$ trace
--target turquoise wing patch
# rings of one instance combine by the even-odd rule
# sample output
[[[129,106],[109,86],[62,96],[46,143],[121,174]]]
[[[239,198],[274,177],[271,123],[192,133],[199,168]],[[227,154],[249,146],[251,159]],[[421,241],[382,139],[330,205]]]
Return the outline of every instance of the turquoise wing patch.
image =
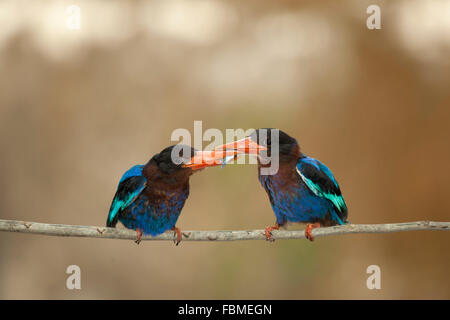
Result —
[[[111,205],[107,220],[107,227],[113,227],[116,225],[118,218],[118,213],[123,210],[127,208],[130,204],[134,202],[146,186],[146,181],[145,177],[141,176],[131,176],[120,182],[114,198]]]
[[[296,167],[297,172],[308,187],[315,195],[327,199],[332,202],[338,211],[343,213],[347,211],[347,207],[338,184],[330,170],[324,165],[316,159],[307,157],[300,159]],[[341,219],[338,218],[339,222],[342,223]]]

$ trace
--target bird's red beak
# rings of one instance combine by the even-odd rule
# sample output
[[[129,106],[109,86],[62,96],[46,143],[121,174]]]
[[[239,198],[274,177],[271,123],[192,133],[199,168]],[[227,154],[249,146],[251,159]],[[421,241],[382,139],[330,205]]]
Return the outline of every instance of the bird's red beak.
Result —
[[[234,158],[240,153],[234,150],[224,150],[220,150],[206,151],[197,151],[195,155],[191,158],[189,162],[182,166],[186,168],[190,168],[193,170],[197,170],[209,167],[226,164],[226,163]],[[219,146],[220,149],[223,146]]]
[[[238,153],[236,154],[242,153],[249,154],[258,155],[260,151],[261,151],[267,150],[267,147],[262,146],[252,140],[250,137],[246,137],[246,138],[229,143],[215,148],[216,151],[224,150],[228,152],[229,151],[234,151]]]

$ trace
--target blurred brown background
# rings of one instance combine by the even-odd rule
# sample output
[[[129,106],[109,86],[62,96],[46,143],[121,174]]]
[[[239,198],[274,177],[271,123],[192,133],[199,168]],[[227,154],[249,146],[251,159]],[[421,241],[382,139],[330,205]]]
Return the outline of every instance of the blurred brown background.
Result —
[[[193,129],[193,120],[202,120],[204,129],[279,127],[298,139],[304,152],[325,162],[333,171],[341,184],[352,223],[381,223],[423,220],[450,220],[450,148],[450,3],[446,1],[205,1],[0,1],[0,218],[81,225],[103,225],[120,176],[132,165],[144,162],[169,144],[172,130],[179,128]],[[312,243],[301,241],[201,243],[183,242],[178,248],[168,242],[144,242],[138,247],[132,241],[59,238],[0,232],[0,298],[63,298],[151,298],[265,298],[276,299],[321,298],[409,298],[450,299],[450,234],[442,232],[410,232],[382,235],[352,235],[321,238]],[[177,225],[183,229],[241,229],[262,228],[275,222],[267,197],[257,180],[256,166],[232,165],[207,170],[191,178],[191,193]],[[65,269],[72,264],[81,266],[82,290],[67,290]],[[371,3],[381,7],[382,30],[366,29],[366,8]],[[366,289],[366,268],[373,264],[381,266],[381,290]],[[77,3],[81,9],[81,30],[68,30],[66,6]]]

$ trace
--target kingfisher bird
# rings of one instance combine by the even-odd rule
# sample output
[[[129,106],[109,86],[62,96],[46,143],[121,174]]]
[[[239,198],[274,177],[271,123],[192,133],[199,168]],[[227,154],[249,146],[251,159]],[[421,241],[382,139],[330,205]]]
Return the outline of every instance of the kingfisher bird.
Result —
[[[106,227],[115,227],[119,220],[128,229],[136,230],[137,236],[135,242],[139,244],[143,234],[155,236],[169,230],[175,231],[176,237],[175,242],[177,246],[182,238],[181,230],[175,226],[182,209],[189,194],[189,178],[195,172],[204,168],[223,164],[234,156],[235,152],[198,151],[188,146],[177,145],[168,147],[152,157],[146,165],[136,165],[129,169],[121,178],[110,208],[106,223]],[[183,149],[187,153],[182,153]]]
[[[242,153],[258,155],[258,178],[267,193],[276,218],[276,224],[265,228],[266,239],[272,241],[272,231],[277,230],[288,222],[298,222],[307,223],[305,230],[305,237],[313,242],[312,229],[324,226],[342,225],[347,223],[348,210],[337,181],[328,167],[319,161],[301,153],[298,141],[279,129],[268,128],[255,130],[249,137],[220,146],[216,150],[234,150]],[[277,135],[274,130],[278,131],[278,146],[279,162],[278,171],[273,174],[265,174],[261,171],[270,167],[274,152],[273,147],[277,141],[271,141]]]

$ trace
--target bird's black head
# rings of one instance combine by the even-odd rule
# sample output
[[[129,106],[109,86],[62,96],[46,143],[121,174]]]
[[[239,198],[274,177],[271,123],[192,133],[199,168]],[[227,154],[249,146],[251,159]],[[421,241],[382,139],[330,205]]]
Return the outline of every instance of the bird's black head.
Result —
[[[179,171],[184,170],[192,170],[184,166],[194,157],[197,152],[197,150],[189,146],[180,144],[170,146],[164,149],[159,153],[155,155],[151,158],[150,163],[154,163],[161,172],[169,174]]]
[[[299,151],[297,141],[286,133],[278,129],[270,128],[261,128],[256,130],[249,136],[253,142],[257,143],[260,146],[266,147],[268,150],[268,156],[270,156],[272,151],[272,146],[276,143],[278,143],[280,155],[289,156],[291,155],[296,156]]]
[[[157,168],[159,173],[162,173],[170,175],[175,174],[180,172],[189,175],[198,170],[223,164],[228,158],[237,155],[238,151],[200,151],[186,145],[178,144],[166,148],[159,153],[152,157],[148,164],[153,168]]]

